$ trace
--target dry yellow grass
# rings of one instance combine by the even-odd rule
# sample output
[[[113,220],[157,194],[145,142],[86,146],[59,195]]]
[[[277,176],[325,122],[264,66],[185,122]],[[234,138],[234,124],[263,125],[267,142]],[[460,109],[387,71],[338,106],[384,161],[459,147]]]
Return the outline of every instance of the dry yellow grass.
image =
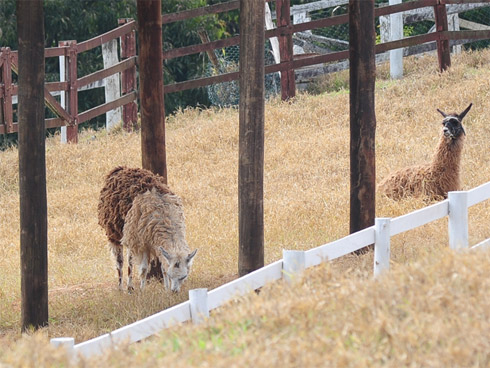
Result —
[[[489,314],[488,253],[454,257],[447,249],[447,219],[392,238],[392,273],[378,282],[371,281],[372,255],[347,257],[308,273],[307,279],[295,288],[268,286],[260,296],[248,296],[244,301],[218,312],[204,328],[180,327],[162,333],[162,339],[128,348],[116,355],[104,357],[103,366],[164,364],[230,366],[268,365],[281,361],[291,366],[318,365],[323,361],[332,366],[450,366],[453,358],[458,366],[484,366],[489,364]],[[97,201],[104,175],[116,165],[140,166],[140,139],[139,134],[84,132],[78,145],[60,145],[58,136],[47,140],[50,326],[38,337],[20,338],[20,302],[18,178],[17,149],[0,152],[0,361],[13,366],[62,365],[63,357],[45,346],[46,337],[74,336],[77,343],[117,328],[187,299],[187,289],[202,287],[210,289],[237,277],[237,199],[238,113],[235,109],[211,110],[190,109],[167,119],[168,185],[183,198],[190,246],[200,248],[192,272],[180,295],[170,295],[157,284],[150,284],[143,295],[118,293],[115,270],[102,229],[97,224]],[[348,91],[316,96],[301,95],[291,104],[271,100],[266,109],[265,193],[266,264],[281,258],[282,249],[308,249],[347,235],[349,202],[349,114]],[[489,180],[490,129],[486,112],[490,111],[490,51],[456,56],[450,71],[439,75],[434,56],[411,60],[408,76],[398,82],[380,78],[377,84],[376,109],[378,126],[376,147],[378,181],[391,170],[430,159],[438,139],[441,118],[436,109],[460,111],[473,101],[473,108],[465,119],[467,136],[463,156],[462,189],[470,189]],[[475,243],[490,237],[488,203],[470,208],[470,243]],[[392,201],[383,197],[376,198],[378,217],[395,217],[426,205],[422,200]]]
[[[92,360],[93,365],[123,367],[129,364],[148,367],[157,366],[242,367],[269,367],[278,364],[285,367],[358,367],[375,366],[398,367],[406,366],[421,367],[484,367],[490,365],[490,299],[487,294],[490,288],[487,269],[490,265],[490,252],[480,255],[454,255],[444,250],[442,259],[422,261],[408,267],[398,267],[389,274],[375,281],[369,271],[345,270],[341,272],[330,265],[324,265],[307,273],[302,281],[290,287],[281,283],[264,288],[259,295],[251,294],[236,303],[232,303],[217,313],[202,327],[185,326],[166,331],[152,341],[126,348],[122,354],[118,352]]]

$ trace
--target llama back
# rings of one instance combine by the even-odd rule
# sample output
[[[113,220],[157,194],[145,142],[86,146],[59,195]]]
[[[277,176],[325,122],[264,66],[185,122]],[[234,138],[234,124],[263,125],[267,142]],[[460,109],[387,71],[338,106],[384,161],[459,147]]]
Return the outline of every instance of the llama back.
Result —
[[[181,199],[176,195],[172,193],[161,194],[154,187],[152,190],[136,196],[130,209],[127,214],[123,231],[123,235],[121,243],[131,249],[136,253],[146,250],[152,254],[153,258],[156,257],[156,252],[159,246],[163,246],[164,250],[171,254],[181,254],[187,256],[190,250],[185,239],[185,221]]]
[[[444,197],[447,192],[446,187],[441,186],[441,178],[439,175],[435,175],[429,164],[424,164],[400,169],[384,179],[378,186],[378,190],[391,199],[398,200],[408,197],[427,197],[433,199],[440,199]]]
[[[378,186],[378,190],[390,198],[397,200],[409,195],[417,197],[423,194],[424,182],[429,170],[429,165],[417,165],[398,170],[392,173],[381,182]]]
[[[104,228],[108,237],[109,241],[115,244],[119,244],[123,234],[123,229],[125,218],[136,196],[154,188],[159,192],[165,194],[171,192],[164,182],[162,177],[153,173],[148,170],[136,168],[129,168],[120,166],[113,169],[106,177],[104,185],[100,193],[98,208],[98,222],[100,226]]]

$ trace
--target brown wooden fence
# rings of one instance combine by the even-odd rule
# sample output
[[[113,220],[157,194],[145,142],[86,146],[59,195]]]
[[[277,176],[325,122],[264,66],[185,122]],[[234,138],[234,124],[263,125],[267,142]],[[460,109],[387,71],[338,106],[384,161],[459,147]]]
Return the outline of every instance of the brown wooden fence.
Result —
[[[374,10],[376,17],[427,7],[433,7],[436,24],[436,31],[432,33],[404,38],[400,40],[383,43],[376,45],[376,54],[399,48],[412,46],[435,41],[437,45],[440,69],[445,70],[450,64],[450,57],[449,40],[475,40],[490,39],[490,30],[468,31],[448,31],[446,4],[490,3],[490,0],[415,0],[396,5],[379,7]],[[265,31],[266,38],[279,37],[281,60],[279,64],[269,65],[264,68],[266,73],[280,72],[287,75],[302,67],[348,59],[349,55],[348,50],[313,56],[294,56],[290,47],[293,33],[339,25],[348,23],[348,14],[328,17],[294,25],[290,24],[289,12],[283,11],[277,11],[277,28]],[[228,38],[164,51],[163,56],[164,60],[180,57],[202,52],[207,52],[230,46],[239,45],[239,35]],[[233,10],[239,9],[240,0],[235,0],[229,2],[181,12],[162,15],[162,23],[167,24],[209,14],[216,14]],[[164,88],[165,94],[234,80],[238,80],[238,71],[214,76],[196,79],[168,85]],[[295,93],[294,83],[285,83],[281,85],[283,100],[292,97]],[[276,10],[289,7],[290,0],[274,0],[276,4]]]
[[[78,125],[123,105],[123,122],[126,129],[131,129],[136,122],[137,117],[136,62],[137,64],[136,51],[135,21],[129,20],[121,20],[118,28],[92,39],[79,43],[75,41],[61,41],[59,47],[45,49],[45,58],[60,57],[65,57],[66,73],[64,82],[49,82],[45,84],[45,105],[58,117],[46,119],[46,128],[67,126],[67,141],[76,143],[78,139]],[[14,133],[18,131],[18,124],[14,119],[14,112],[12,106],[13,96],[17,95],[18,86],[12,82],[12,73],[17,73],[18,59],[18,53],[7,48],[0,48],[0,134]],[[122,97],[82,112],[78,112],[78,89],[117,73],[121,73],[122,79]],[[120,38],[122,61],[110,67],[79,78],[77,74],[77,59],[79,54],[101,46],[109,41]],[[62,107],[60,103],[49,92],[61,91],[66,97],[66,108]]]
[[[136,74],[136,49],[135,22],[131,20],[121,20],[119,27],[102,35],[78,44],[74,41],[67,41],[60,43],[60,47],[45,49],[45,58],[64,56],[67,62],[66,82],[46,82],[45,89],[46,104],[58,117],[46,120],[46,128],[67,126],[67,139],[71,142],[77,142],[77,125],[123,105],[123,121],[126,129],[131,129],[136,122],[137,107]],[[448,31],[446,4],[490,3],[490,0],[416,0],[395,5],[375,8],[375,17],[426,7],[433,7],[436,24],[436,32],[409,37],[376,45],[376,53],[382,53],[390,50],[432,42],[436,42],[440,69],[444,71],[450,64],[449,40],[475,40],[490,39],[490,30]],[[265,73],[281,72],[282,75],[291,75],[295,70],[308,66],[348,59],[349,50],[310,56],[294,56],[292,52],[292,33],[339,25],[348,23],[348,14],[339,15],[297,24],[291,24],[289,13],[290,0],[265,0],[265,2],[275,1],[277,13],[277,28],[265,31],[266,38],[279,37],[281,63],[265,66]],[[18,53],[7,48],[0,48],[0,134],[17,132],[17,122],[13,121],[12,96],[17,95],[17,85],[12,83],[12,71],[16,73]],[[117,73],[122,73],[122,97],[83,112],[78,112],[78,104],[77,89]],[[121,56],[124,60],[108,68],[77,79],[76,56],[118,37],[121,42]],[[239,9],[240,0],[233,1],[175,13],[162,15],[162,25],[210,14],[215,14]],[[239,45],[239,36],[163,51],[163,60],[204,52],[209,52],[229,46]],[[239,79],[239,72],[232,72],[223,74],[166,85],[163,92],[170,93]],[[282,84],[282,98],[287,99],[295,95],[294,78]],[[61,91],[66,93],[67,108],[62,108],[59,102],[48,92]]]

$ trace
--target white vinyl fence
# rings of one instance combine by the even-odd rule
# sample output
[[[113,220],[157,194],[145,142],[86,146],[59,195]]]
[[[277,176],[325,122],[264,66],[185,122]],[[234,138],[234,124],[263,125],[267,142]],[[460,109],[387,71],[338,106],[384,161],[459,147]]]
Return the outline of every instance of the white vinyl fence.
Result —
[[[197,289],[189,291],[189,300],[180,304],[119,329],[76,345],[73,338],[55,338],[50,341],[54,346],[64,346],[71,357],[80,356],[87,357],[99,354],[119,343],[127,342],[131,343],[139,341],[175,324],[187,321],[200,324],[209,315],[209,311],[219,307],[230,300],[262,287],[269,282],[284,278],[288,282],[305,269],[343,256],[374,243],[374,277],[389,269],[391,236],[416,228],[449,215],[448,228],[450,248],[457,250],[468,247],[468,208],[490,198],[490,182],[468,191],[449,192],[448,199],[397,218],[377,218],[373,226],[335,241],[307,251],[294,251],[284,250],[282,259],[208,292],[207,289]],[[490,246],[490,238],[472,247],[474,249]]]

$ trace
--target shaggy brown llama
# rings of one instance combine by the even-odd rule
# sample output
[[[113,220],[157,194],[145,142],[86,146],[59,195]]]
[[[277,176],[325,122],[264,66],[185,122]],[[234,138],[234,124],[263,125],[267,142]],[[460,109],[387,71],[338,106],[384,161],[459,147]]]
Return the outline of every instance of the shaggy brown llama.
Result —
[[[116,264],[119,280],[119,288],[122,289],[123,264],[123,249],[121,243],[126,215],[130,209],[136,196],[154,188],[159,192],[163,194],[172,193],[166,185],[162,177],[148,170],[136,168],[129,168],[120,166],[115,168],[106,176],[104,185],[100,193],[98,208],[98,223],[105,231],[108,238],[111,250],[116,260]],[[156,260],[152,262],[149,275],[162,279],[163,275],[161,269],[161,264]],[[130,276],[131,269],[128,267],[128,276]]]
[[[461,186],[460,181],[460,172],[461,154],[466,133],[462,125],[463,119],[472,106],[471,103],[462,113],[458,114],[457,113],[447,114],[437,108],[437,110],[444,118],[442,122],[442,133],[437,148],[433,157],[432,162],[420,165],[405,168],[397,171],[391,174],[382,181],[378,186],[378,190],[390,198],[397,200],[406,197],[418,197],[422,196],[432,200],[446,198],[449,191],[453,191],[460,190]]]

